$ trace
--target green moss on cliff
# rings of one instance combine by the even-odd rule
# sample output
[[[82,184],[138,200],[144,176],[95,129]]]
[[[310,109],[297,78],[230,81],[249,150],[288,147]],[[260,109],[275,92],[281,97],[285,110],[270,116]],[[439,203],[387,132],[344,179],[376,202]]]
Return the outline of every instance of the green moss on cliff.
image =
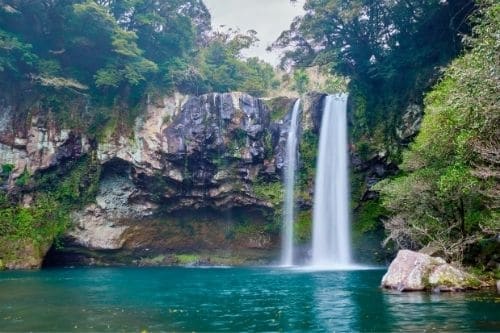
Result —
[[[246,148],[248,145],[248,138],[247,134],[244,130],[240,128],[236,128],[234,131],[232,138],[229,143],[227,147],[227,154],[232,157],[238,159],[243,157],[242,152],[242,150]]]
[[[391,154],[390,159],[397,160],[400,154],[400,146],[393,144],[397,141],[394,136],[396,124],[396,118],[401,116],[396,114],[403,114],[404,106],[400,105],[391,105],[389,108],[386,104],[376,106],[370,105],[368,99],[370,95],[359,86],[353,85],[351,89],[349,99],[350,111],[353,121],[350,131],[350,137],[353,150],[364,163],[381,151],[389,151]],[[392,99],[397,99],[398,96],[391,96]],[[404,98],[397,103],[404,103]],[[390,113],[383,113],[387,111]]]
[[[312,234],[312,210],[308,209],[310,210],[301,211],[297,213],[294,229],[294,233],[295,241],[299,243],[305,243],[311,240]]]
[[[280,181],[270,182],[266,182],[261,180],[253,183],[253,191],[256,197],[264,201],[271,203],[275,208],[279,208],[283,202],[284,196],[284,190],[283,185]]]
[[[16,179],[15,184],[17,186],[22,187],[27,185],[30,179],[30,173],[29,173],[26,168],[21,175]]]
[[[265,159],[269,159],[273,157],[274,149],[272,139],[272,135],[270,131],[268,130],[266,130],[263,137],[264,147],[264,155]]]
[[[187,265],[194,264],[200,261],[200,256],[196,254],[176,254],[175,257],[175,261],[180,265]]]
[[[37,191],[43,192],[57,200],[63,206],[69,208],[78,208],[90,202],[94,199],[97,192],[100,174],[100,166],[95,156],[84,156],[81,160],[70,162],[62,168],[46,173],[35,176],[34,181]]]
[[[363,196],[367,189],[365,179],[365,175],[360,172],[353,172],[351,169],[350,178],[350,193],[351,205],[351,209],[356,209],[361,203]]]
[[[299,147],[299,155],[300,155],[298,175],[297,180],[297,188],[298,190],[297,197],[304,201],[311,201],[311,188],[312,190],[315,175],[317,154],[319,142],[319,137],[311,130],[305,130],[302,136]]]
[[[19,260],[24,256],[36,256],[40,259],[44,255],[40,253],[46,251],[54,239],[65,231],[69,224],[71,210],[78,208],[93,200],[97,191],[100,171],[100,167],[97,163],[95,156],[87,156],[78,161],[70,162],[63,167],[43,174],[32,176],[23,181],[22,187],[33,187],[36,191],[24,194],[24,200],[30,202],[29,205],[20,202],[14,198],[10,198],[5,194],[0,195],[0,259],[4,260],[5,265]]]
[[[280,120],[284,118],[286,114],[290,111],[293,105],[293,100],[289,98],[283,97],[279,97],[263,101],[270,111],[270,116],[272,121],[275,122]]]
[[[354,233],[364,233],[374,231],[378,228],[381,228],[382,226],[381,218],[387,214],[386,209],[382,205],[381,201],[377,199],[378,200],[373,200],[362,203],[354,213]]]
[[[255,196],[260,199],[271,204],[273,206],[273,210],[271,212],[267,211],[263,212],[267,223],[264,232],[274,234],[280,233],[282,216],[283,213],[282,208],[284,197],[284,191],[283,184],[279,181],[266,182],[266,181],[262,179],[258,179],[253,185],[253,191]]]

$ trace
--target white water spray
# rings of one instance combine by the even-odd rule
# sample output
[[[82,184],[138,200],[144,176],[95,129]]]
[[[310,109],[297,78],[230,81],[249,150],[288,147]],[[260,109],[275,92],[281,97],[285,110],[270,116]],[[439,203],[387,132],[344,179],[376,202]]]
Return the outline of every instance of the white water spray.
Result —
[[[281,264],[284,266],[293,266],[293,235],[294,213],[294,189],[297,159],[298,129],[298,122],[300,107],[300,98],[294,104],[287,140],[286,149],[285,182],[285,192],[284,213],[282,237],[282,255]]]
[[[312,266],[336,269],[348,268],[352,265],[351,260],[349,210],[348,159],[347,124],[347,94],[326,96],[322,118],[314,195],[313,229]]]

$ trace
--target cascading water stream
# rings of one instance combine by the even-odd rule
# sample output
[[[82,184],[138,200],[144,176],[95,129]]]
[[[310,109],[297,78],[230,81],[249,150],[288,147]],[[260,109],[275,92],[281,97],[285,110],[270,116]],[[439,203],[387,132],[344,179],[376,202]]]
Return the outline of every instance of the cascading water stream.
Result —
[[[282,255],[281,264],[284,266],[293,266],[293,240],[294,208],[294,189],[296,169],[297,159],[298,129],[298,121],[300,110],[300,98],[294,104],[287,140],[286,149],[285,182],[285,192],[284,213],[282,239]]]
[[[336,269],[347,268],[352,265],[351,261],[349,211],[348,159],[347,134],[347,118],[346,114],[348,94],[343,94],[326,96],[322,118],[320,136],[315,185],[314,198],[313,227],[312,266]]]

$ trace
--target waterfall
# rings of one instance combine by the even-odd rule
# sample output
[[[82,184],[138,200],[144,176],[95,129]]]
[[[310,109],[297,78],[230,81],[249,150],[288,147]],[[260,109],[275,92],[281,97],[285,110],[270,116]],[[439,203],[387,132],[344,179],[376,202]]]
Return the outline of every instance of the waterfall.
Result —
[[[293,240],[294,208],[294,192],[295,178],[297,159],[298,129],[298,122],[300,107],[300,98],[295,103],[293,108],[287,140],[286,147],[285,181],[285,196],[283,222],[282,241],[282,257],[281,264],[284,266],[289,266],[293,265]]]
[[[348,160],[347,123],[346,111],[348,94],[326,96],[322,118],[314,193],[313,230],[312,266],[334,268],[345,268],[351,265],[349,209]]]

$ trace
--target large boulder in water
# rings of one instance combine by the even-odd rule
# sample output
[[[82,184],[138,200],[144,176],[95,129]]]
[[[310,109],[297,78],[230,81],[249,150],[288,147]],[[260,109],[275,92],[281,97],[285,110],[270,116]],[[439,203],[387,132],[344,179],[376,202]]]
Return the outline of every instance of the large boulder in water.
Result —
[[[382,280],[382,286],[391,289],[396,289],[400,291],[420,291],[424,290],[443,291],[457,291],[469,289],[475,289],[481,286],[481,282],[476,278],[470,274],[447,263],[444,259],[440,258],[432,257],[426,254],[405,250],[401,250],[389,267],[388,271],[384,276]]]

